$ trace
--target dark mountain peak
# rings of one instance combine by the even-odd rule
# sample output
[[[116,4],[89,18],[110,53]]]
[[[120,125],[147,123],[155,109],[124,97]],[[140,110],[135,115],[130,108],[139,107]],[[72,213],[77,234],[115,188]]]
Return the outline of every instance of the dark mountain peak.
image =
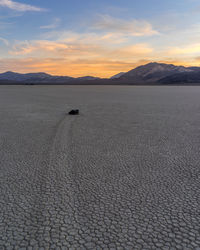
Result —
[[[168,71],[175,70],[184,71],[188,71],[190,70],[186,68],[183,66],[176,66],[172,64],[159,63],[155,62],[150,62],[152,63],[149,63],[145,65],[140,66],[130,71],[133,71],[138,70],[136,71],[142,70],[147,72],[151,70],[156,71],[166,71],[164,70]]]
[[[160,65],[160,66],[165,65],[167,64],[155,62],[151,62],[149,63],[148,63],[144,65],[140,65],[139,67],[154,67]]]
[[[152,66],[159,66],[157,65],[164,66],[176,66],[172,64],[161,63],[155,62],[151,62],[144,65],[140,65],[143,66],[149,66],[147,65]]]
[[[0,74],[3,75],[10,75],[19,74],[21,73],[17,73],[12,71],[7,71],[3,73]]]
[[[172,64],[168,64],[153,62],[140,66],[128,72],[120,77],[120,79],[132,80],[136,82],[151,82],[160,80],[160,79],[173,74],[178,73],[187,72],[191,72],[192,70],[183,66],[176,66]]]
[[[48,78],[52,78],[53,76],[49,74],[42,72],[37,72],[35,73],[28,73],[24,74],[24,76],[26,79],[35,78],[43,78],[41,79]]]
[[[47,76],[51,76],[51,75],[44,72],[36,72],[34,73],[26,73],[26,75],[32,75],[30,74],[34,75],[38,75]]]
[[[10,71],[6,71],[8,72],[1,73],[0,76],[0,80],[11,80],[15,81],[22,76],[22,74]]]
[[[82,76],[84,77],[79,77],[76,79],[83,80],[97,80],[101,78],[90,76]]]

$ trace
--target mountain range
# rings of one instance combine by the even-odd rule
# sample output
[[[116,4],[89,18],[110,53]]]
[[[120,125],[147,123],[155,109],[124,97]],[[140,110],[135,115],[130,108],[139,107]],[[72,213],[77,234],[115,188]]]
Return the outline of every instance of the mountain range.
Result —
[[[89,76],[75,78],[67,76],[55,76],[41,72],[42,73],[34,73],[22,74],[9,71],[4,73],[0,73],[0,84],[92,84],[97,84],[101,85],[106,84],[116,84],[120,85],[127,84],[164,84],[180,84],[189,83],[200,84],[200,67],[192,67],[176,66],[172,64],[168,64],[152,62],[145,65],[140,66],[127,72],[122,72],[108,79],[103,79],[95,77]]]
[[[89,76],[75,78],[67,76],[55,76],[45,73],[41,72],[37,73],[31,73],[23,74],[10,71],[0,74],[0,81],[7,80],[7,81],[11,81],[31,83],[49,83],[54,82],[55,84],[58,83],[62,83],[71,82],[76,80],[76,81],[95,80],[99,79],[100,78]]]

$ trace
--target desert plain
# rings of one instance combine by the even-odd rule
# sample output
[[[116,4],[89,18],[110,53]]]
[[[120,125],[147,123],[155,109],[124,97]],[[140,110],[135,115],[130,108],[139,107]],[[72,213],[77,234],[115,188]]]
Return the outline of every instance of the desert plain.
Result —
[[[176,86],[0,86],[0,249],[138,249],[200,249],[200,87]],[[80,109],[79,116],[69,116],[68,112],[73,108]]]

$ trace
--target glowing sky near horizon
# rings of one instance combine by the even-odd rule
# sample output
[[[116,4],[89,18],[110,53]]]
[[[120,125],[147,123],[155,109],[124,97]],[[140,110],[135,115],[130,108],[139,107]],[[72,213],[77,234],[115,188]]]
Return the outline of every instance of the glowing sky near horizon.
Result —
[[[39,0],[0,0],[0,72],[4,72],[10,70],[23,73],[32,72],[46,72],[55,75],[79,76],[90,75],[104,77],[108,77],[120,72],[129,70],[139,65],[153,61],[171,63],[178,65],[193,66],[193,65],[200,66],[200,2],[197,0],[139,0],[47,0],[43,1]]]

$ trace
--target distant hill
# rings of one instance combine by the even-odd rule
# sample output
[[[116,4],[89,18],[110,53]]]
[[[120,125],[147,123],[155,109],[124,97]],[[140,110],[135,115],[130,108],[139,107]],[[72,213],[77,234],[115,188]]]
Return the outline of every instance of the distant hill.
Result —
[[[125,73],[123,72],[119,73],[108,79],[103,79],[96,77],[88,76],[80,77],[76,78],[68,76],[55,76],[41,72],[35,73],[22,74],[9,71],[4,73],[0,73],[0,85],[5,84],[22,84],[35,85],[46,84],[57,85],[61,84],[65,85],[69,84],[76,85],[80,84],[83,85],[85,84],[90,85],[152,85],[175,84],[195,84],[200,85],[200,67],[192,67],[176,66],[172,64],[168,64],[152,62],[145,65],[140,66]]]
[[[7,80],[18,81],[22,81],[34,78],[35,79],[44,79],[51,78],[51,75],[44,73],[33,73],[23,74],[17,73],[10,71],[0,74],[0,80]]]
[[[75,80],[84,81],[97,80],[101,79],[101,78],[89,76],[86,76],[82,77],[74,78]]]
[[[33,83],[37,84],[42,83],[53,83],[57,84],[62,83],[66,83],[76,81],[86,81],[101,79],[99,78],[90,76],[75,78],[67,76],[52,76],[52,75],[41,72],[37,73],[32,73],[22,74],[14,72],[9,71],[1,74],[0,75],[0,81],[6,80],[9,81],[14,81],[24,83],[22,82],[29,83]]]
[[[175,74],[179,74],[192,72],[194,71],[190,68],[188,68],[181,66],[176,66],[171,64],[155,63],[151,63],[141,66],[138,67],[124,74],[119,78],[122,80],[130,80],[135,83],[142,83],[155,82],[155,83],[168,76],[174,75]]]

